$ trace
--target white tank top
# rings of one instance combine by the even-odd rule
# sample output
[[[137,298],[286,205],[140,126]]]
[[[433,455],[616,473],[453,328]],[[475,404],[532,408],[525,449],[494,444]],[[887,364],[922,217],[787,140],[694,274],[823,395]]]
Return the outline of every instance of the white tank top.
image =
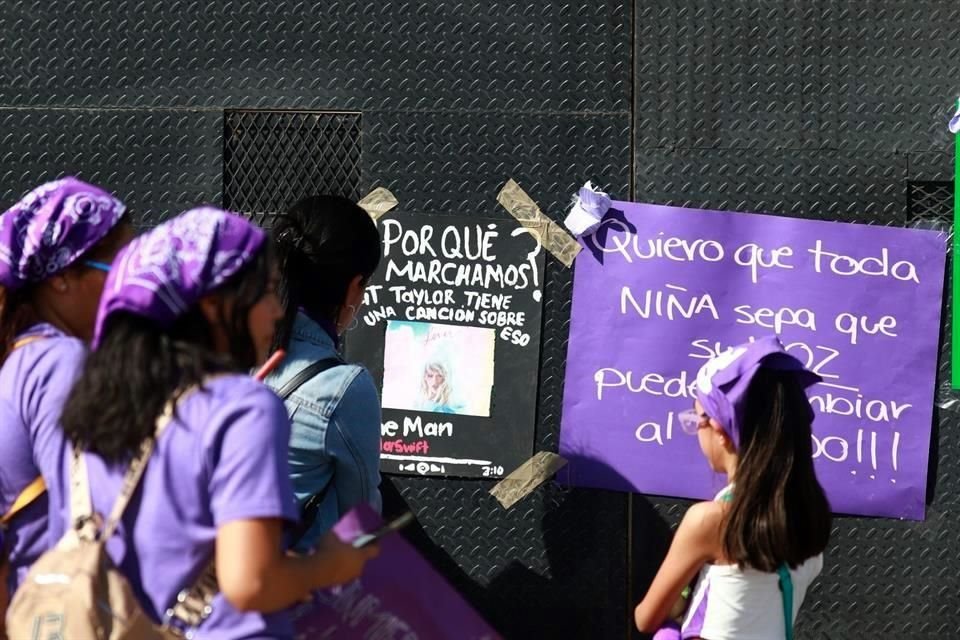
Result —
[[[785,622],[778,574],[748,569],[742,570],[736,565],[720,565],[706,564],[701,571],[682,628],[683,639],[702,637],[708,640],[779,640],[785,638]],[[790,570],[793,586],[793,620],[795,620],[810,585],[822,569],[824,557],[820,554],[807,560],[795,569]],[[717,495],[718,500],[729,491],[728,486]]]

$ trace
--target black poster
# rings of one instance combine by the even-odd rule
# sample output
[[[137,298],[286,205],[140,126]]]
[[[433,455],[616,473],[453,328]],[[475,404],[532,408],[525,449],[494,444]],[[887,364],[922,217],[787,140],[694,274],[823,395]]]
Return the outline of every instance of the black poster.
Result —
[[[349,332],[346,346],[349,359],[366,365],[379,385],[383,415],[381,431],[381,470],[392,473],[442,476],[503,477],[532,455],[538,382],[544,257],[540,246],[524,227],[513,221],[402,213],[396,213],[378,220],[383,252],[380,266],[368,285],[357,328]]]

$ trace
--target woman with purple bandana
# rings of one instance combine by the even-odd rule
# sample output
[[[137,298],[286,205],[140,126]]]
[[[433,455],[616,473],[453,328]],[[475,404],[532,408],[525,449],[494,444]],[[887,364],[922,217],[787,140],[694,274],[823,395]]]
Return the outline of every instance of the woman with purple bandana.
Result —
[[[0,216],[0,419],[0,500],[5,543],[1,548],[9,563],[7,582],[11,596],[35,560],[57,539],[47,535],[48,511],[58,513],[60,504],[45,492],[44,477],[56,468],[64,441],[57,422],[64,402],[87,351],[84,344],[93,334],[96,309],[109,265],[118,249],[132,237],[132,227],[124,221],[126,205],[98,187],[67,177],[36,188]]]
[[[282,542],[283,523],[298,518],[286,458],[290,427],[283,404],[271,390],[244,373],[266,359],[282,311],[275,291],[278,277],[263,232],[238,216],[212,208],[198,208],[187,212],[134,240],[114,261],[100,304],[92,351],[63,411],[62,424],[67,437],[83,452],[95,512],[105,513],[119,494],[127,460],[155,433],[156,421],[168,403],[174,404],[174,416],[159,437],[139,487],[106,549],[129,580],[146,613],[157,622],[214,560],[220,590],[194,638],[292,638],[292,622],[286,610],[314,589],[355,579],[375,550],[357,550],[328,535],[316,552],[300,558],[285,554]],[[66,494],[68,460],[64,460],[57,488]]]
[[[635,609],[635,622],[640,631],[651,632],[660,628],[655,638],[701,638],[705,640],[751,640],[792,639],[794,621],[809,586],[821,571],[831,526],[830,507],[814,471],[810,428],[814,415],[804,389],[821,380],[785,351],[777,336],[771,336],[733,348],[706,363],[697,375],[695,407],[678,416],[686,432],[698,435],[701,450],[713,470],[727,475],[729,484],[712,501],[695,504],[687,512],[676,533],[669,552],[642,602]],[[661,626],[695,576],[697,581],[681,624]]]

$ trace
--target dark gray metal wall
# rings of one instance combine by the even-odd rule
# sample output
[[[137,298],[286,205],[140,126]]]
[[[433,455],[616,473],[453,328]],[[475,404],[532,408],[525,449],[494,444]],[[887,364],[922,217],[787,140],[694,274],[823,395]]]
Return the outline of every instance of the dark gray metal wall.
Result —
[[[906,224],[908,181],[951,180],[951,142],[945,127],[960,85],[960,5],[954,0],[691,0],[571,2],[425,0],[420,2],[186,1],[2,0],[0,4],[0,204],[7,205],[29,186],[63,173],[75,173],[111,187],[132,205],[147,225],[200,201],[223,202],[225,109],[286,109],[361,112],[360,193],[380,184],[391,188],[405,209],[504,216],[494,196],[507,177],[514,177],[557,220],[578,183],[592,177],[621,198],[882,224]],[[503,633],[512,638],[628,638],[630,606],[644,591],[685,502],[546,486],[506,513],[487,494],[489,482],[393,478],[387,492],[413,506],[424,528],[413,535],[424,550]],[[960,614],[953,603],[960,589],[960,406],[939,410],[928,517],[924,524],[838,517],[826,570],[801,616],[799,638],[927,638],[960,636]],[[546,287],[537,447],[556,450],[571,280],[567,270],[550,259]]]

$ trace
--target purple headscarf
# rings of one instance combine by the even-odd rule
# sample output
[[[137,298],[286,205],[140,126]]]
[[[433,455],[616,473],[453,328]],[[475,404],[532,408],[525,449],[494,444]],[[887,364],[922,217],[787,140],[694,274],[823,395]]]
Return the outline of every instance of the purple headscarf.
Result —
[[[798,380],[804,388],[823,380],[820,376],[806,369],[798,359],[787,353],[777,336],[768,336],[757,340],[731,348],[707,362],[699,371],[695,385],[697,398],[707,414],[721,425],[733,440],[735,445],[739,446],[740,427],[744,413],[748,387],[757,372],[761,368],[795,372]]]
[[[135,239],[119,253],[108,276],[100,302],[92,346],[96,348],[99,344],[106,321],[114,312],[126,312],[149,318],[165,329],[204,296],[214,290],[252,261],[265,242],[266,236],[262,230],[239,216],[213,207],[200,207],[188,211],[160,225]]]
[[[40,282],[61,271],[70,265],[106,236],[126,212],[126,206],[119,200],[100,188],[70,176],[36,187],[0,216],[0,285],[10,290],[16,290],[27,284]]]

